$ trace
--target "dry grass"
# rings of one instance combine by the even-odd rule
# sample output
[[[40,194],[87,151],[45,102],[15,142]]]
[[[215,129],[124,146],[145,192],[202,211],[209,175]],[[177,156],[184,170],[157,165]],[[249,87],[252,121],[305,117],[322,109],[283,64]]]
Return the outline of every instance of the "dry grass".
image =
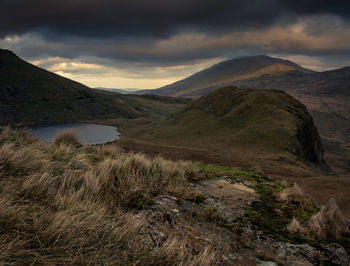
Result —
[[[64,144],[65,145],[70,145],[78,147],[82,145],[81,144],[78,139],[78,138],[73,130],[67,130],[63,131],[58,134],[57,135],[54,140],[54,143],[58,145]]]
[[[292,234],[297,234],[306,236],[312,239],[326,239],[339,240],[343,234],[348,232],[348,227],[345,222],[341,212],[339,208],[334,199],[330,199],[326,206],[321,206],[321,210],[311,217],[305,224],[301,225],[297,219],[293,218],[292,222],[287,226],[287,230]]]
[[[294,183],[294,185],[285,189],[279,193],[279,198],[284,201],[286,201],[291,198],[295,199],[299,199],[299,200],[304,198],[304,194],[302,190],[298,185],[297,183]]]
[[[90,147],[77,147],[76,142],[66,134],[54,143],[42,143],[31,138],[25,132],[6,129],[0,134],[0,264],[10,265],[27,264],[75,264],[132,265],[201,265],[210,264],[212,256],[208,250],[203,250],[198,254],[193,254],[186,248],[188,244],[175,238],[167,241],[163,246],[153,248],[149,247],[140,233],[140,223],[137,217],[137,210],[151,204],[153,198],[161,194],[173,194],[186,190],[187,178],[196,170],[192,164],[181,162],[172,162],[159,158],[151,160],[140,154],[127,154],[112,146]]]
[[[304,228],[301,225],[299,221],[295,218],[294,217],[292,221],[287,227],[288,232],[289,232],[293,234],[304,234],[305,232]]]
[[[309,234],[310,234],[319,238],[324,238],[339,239],[343,233],[347,232],[347,227],[344,221],[344,219],[340,210],[334,199],[330,199],[326,206],[322,206],[320,211],[312,217],[308,222],[307,226]]]
[[[288,232],[292,234],[304,235],[312,239],[328,239],[337,240],[341,238],[343,233],[347,232],[348,228],[345,223],[343,216],[335,200],[336,199],[331,198],[328,202],[326,206],[322,206],[317,213],[310,217],[307,221],[302,224],[294,217],[291,223],[287,227]],[[309,201],[299,186],[295,182],[294,185],[283,190],[278,194],[280,200],[285,201],[287,205],[287,203],[291,201],[297,202],[301,205],[306,205]]]

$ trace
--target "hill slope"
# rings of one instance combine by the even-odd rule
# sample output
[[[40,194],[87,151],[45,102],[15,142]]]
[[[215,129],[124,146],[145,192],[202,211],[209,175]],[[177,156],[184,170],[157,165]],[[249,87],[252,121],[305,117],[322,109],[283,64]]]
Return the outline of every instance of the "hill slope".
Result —
[[[255,87],[256,88],[273,88],[283,90],[296,98],[306,105],[309,111],[313,117],[316,125],[324,141],[326,150],[326,158],[330,163],[333,169],[341,175],[350,176],[350,111],[349,107],[350,99],[350,66],[344,68],[317,73],[307,74],[295,71],[289,72],[279,76],[264,76],[238,81],[234,84],[240,87],[245,88]]]
[[[312,71],[305,69],[298,65],[290,61],[262,55],[260,56],[253,56],[234,59],[216,64],[211,67],[194,74],[188,78],[160,88],[155,90],[149,90],[138,92],[139,93],[150,93],[158,95],[193,97],[203,95],[202,90],[211,90],[228,85],[235,81],[268,75],[279,75],[293,70],[302,72],[303,73],[312,73]]]
[[[155,125],[134,135],[146,141],[182,145],[186,146],[209,147],[228,152],[238,149],[242,150],[261,151],[272,154],[276,154],[288,152],[304,161],[326,168],[323,158],[323,149],[321,141],[313,122],[304,105],[284,92],[273,90],[240,89],[232,87],[226,87],[214,91],[198,99],[183,111],[173,115],[159,125]]]
[[[69,121],[118,117],[133,118],[146,115],[151,115],[166,114],[187,102],[183,100],[156,96],[140,96],[124,95],[92,89],[77,82],[67,79],[23,61],[11,51],[0,49],[0,124],[17,123],[27,123]]]
[[[12,131],[8,128],[0,133],[0,244],[0,265],[120,265],[198,265],[202,266],[217,265],[258,265],[264,263],[268,265],[290,265],[291,261],[299,265],[345,265],[349,265],[350,259],[344,248],[349,251],[349,234],[340,210],[333,199],[325,207],[321,207],[304,195],[296,185],[292,187],[253,170],[190,163],[185,161],[168,161],[159,157],[151,159],[141,154],[125,153],[112,144],[84,147],[63,139],[59,142],[43,143],[30,137],[23,131]],[[295,224],[295,218],[303,231],[290,230],[291,225]],[[316,241],[323,244],[315,245]]]

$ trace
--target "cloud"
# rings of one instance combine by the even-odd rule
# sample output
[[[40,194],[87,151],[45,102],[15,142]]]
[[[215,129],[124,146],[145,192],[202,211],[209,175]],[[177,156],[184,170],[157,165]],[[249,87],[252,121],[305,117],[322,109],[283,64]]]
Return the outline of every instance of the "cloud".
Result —
[[[119,37],[152,36],[158,38],[166,38],[184,29],[191,29],[196,31],[215,32],[246,28],[259,28],[271,25],[281,18],[288,21],[293,20],[300,15],[331,14],[349,18],[349,1],[337,0],[338,1],[312,0],[295,1],[287,0],[282,1],[274,0],[247,0],[243,1],[227,0],[219,0],[215,1],[209,0],[135,0],[131,1],[123,0],[118,1],[110,0],[30,0],[2,0],[0,12],[0,35],[5,36],[13,34],[21,34],[39,30],[49,38],[63,36],[108,37]]]
[[[148,88],[167,81],[183,78],[202,68],[218,61],[240,56],[259,54],[278,55],[285,58],[295,58],[315,69],[325,69],[327,64],[341,66],[350,61],[350,36],[344,33],[350,32],[350,2],[341,0],[334,1],[249,0],[244,1],[222,0],[147,0],[120,1],[104,0],[30,0],[2,0],[0,12],[0,47],[13,50],[23,58],[54,72],[73,77],[92,86],[102,80],[114,87],[126,87],[116,81],[116,77],[121,78],[133,87]],[[130,80],[135,79],[135,86]]]
[[[237,30],[220,34],[214,34],[199,32],[182,32],[165,39],[138,38],[120,39],[116,38],[108,41],[101,39],[74,38],[59,40],[49,40],[36,33],[30,33],[20,36],[6,37],[0,41],[1,46],[14,50],[26,58],[45,57],[80,58],[92,57],[101,64],[122,67],[125,63],[128,65],[132,64],[144,66],[150,65],[157,66],[169,66],[189,64],[196,64],[201,61],[220,57],[227,58],[236,55],[242,55],[262,53],[267,53],[321,55],[330,54],[336,55],[342,54],[343,56],[350,53],[350,35],[343,32],[350,32],[350,23],[338,16],[324,15],[322,16],[311,16],[298,18],[295,22],[284,25],[275,25],[262,29]]]
[[[155,66],[151,67],[146,67],[136,64],[126,65],[122,68],[107,65],[92,63],[87,63],[87,61],[99,61],[93,58],[69,59],[57,57],[50,57],[29,61],[33,64],[53,72],[59,75],[78,81],[92,87],[128,88],[143,88],[147,89],[160,87],[184,78],[190,74],[199,71],[221,61],[220,58],[193,65],[178,65],[163,67],[159,67]]]

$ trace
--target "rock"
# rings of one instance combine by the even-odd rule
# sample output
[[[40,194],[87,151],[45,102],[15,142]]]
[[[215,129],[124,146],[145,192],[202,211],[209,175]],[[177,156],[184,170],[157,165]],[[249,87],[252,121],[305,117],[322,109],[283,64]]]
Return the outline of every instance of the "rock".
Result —
[[[262,261],[258,263],[257,266],[277,266],[279,265],[274,262],[268,261]]]
[[[324,254],[328,257],[328,261],[335,265],[350,265],[350,257],[344,249],[343,247],[338,244],[334,243],[333,244],[325,245],[321,245],[321,246],[324,250]]]

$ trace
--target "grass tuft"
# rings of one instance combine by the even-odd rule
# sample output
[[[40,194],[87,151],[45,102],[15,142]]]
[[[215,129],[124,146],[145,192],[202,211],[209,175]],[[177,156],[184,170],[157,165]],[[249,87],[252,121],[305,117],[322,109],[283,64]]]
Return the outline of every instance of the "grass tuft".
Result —
[[[57,145],[65,145],[78,147],[82,145],[81,144],[78,139],[78,138],[74,132],[73,130],[66,130],[57,134],[57,135],[54,140],[54,143]]]

